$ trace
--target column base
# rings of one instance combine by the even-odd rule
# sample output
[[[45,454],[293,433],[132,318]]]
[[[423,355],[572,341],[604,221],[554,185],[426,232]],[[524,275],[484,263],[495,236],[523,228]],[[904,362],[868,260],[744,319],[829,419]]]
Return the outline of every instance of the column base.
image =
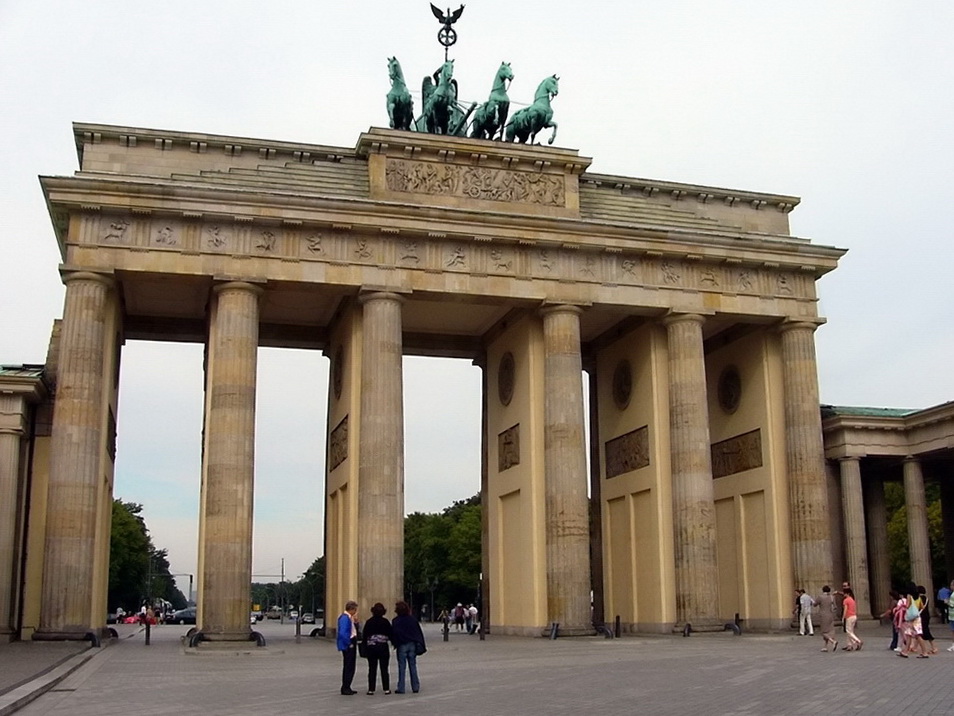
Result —
[[[559,624],[557,631],[557,637],[569,637],[592,636],[596,634],[595,628],[591,625],[567,625]],[[542,628],[541,635],[547,637],[551,637],[551,626]]]
[[[732,620],[722,620],[711,618],[701,618],[689,620],[686,622],[678,622],[673,625],[672,629],[672,633],[686,633],[686,626],[690,627],[690,633],[694,632],[699,633],[710,632],[708,633],[725,631],[726,624],[733,623]]]
[[[224,631],[212,632],[203,630],[199,630],[202,636],[202,641],[207,642],[244,642],[255,641],[252,630]]]
[[[64,631],[37,631],[33,633],[31,637],[33,641],[90,641],[93,646],[99,646],[101,638],[109,638],[110,634],[106,630],[99,628],[91,628],[85,631],[74,630]]]

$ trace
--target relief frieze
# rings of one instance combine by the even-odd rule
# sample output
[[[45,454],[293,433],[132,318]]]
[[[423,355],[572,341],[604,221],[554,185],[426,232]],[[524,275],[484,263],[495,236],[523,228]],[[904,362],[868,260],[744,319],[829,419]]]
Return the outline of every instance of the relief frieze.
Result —
[[[325,253],[322,246],[322,236],[319,234],[310,234],[305,238],[305,242],[308,252],[317,255]]]
[[[605,449],[606,478],[609,479],[628,472],[646,467],[650,464],[648,426],[643,426],[637,429],[606,442]]]
[[[498,435],[498,472],[502,472],[520,463],[519,436],[519,424],[516,424]]]
[[[749,432],[715,443],[711,447],[712,472],[713,478],[720,478],[763,466],[760,428]]]
[[[103,237],[103,242],[117,242],[122,243],[124,242],[127,230],[130,225],[129,222],[124,219],[118,219],[110,222],[109,226]]]
[[[329,444],[329,471],[333,471],[348,458],[348,416],[345,416],[339,424],[335,427],[330,436]]]
[[[159,227],[155,233],[154,242],[159,245],[166,246],[174,246],[178,244],[178,240],[175,227],[170,224],[166,224]]]
[[[516,203],[526,203],[561,207],[565,206],[565,182],[563,177],[535,172],[525,172],[485,167],[470,167],[429,162],[388,159],[385,170],[385,179],[388,190],[395,192],[465,197],[480,200]]]

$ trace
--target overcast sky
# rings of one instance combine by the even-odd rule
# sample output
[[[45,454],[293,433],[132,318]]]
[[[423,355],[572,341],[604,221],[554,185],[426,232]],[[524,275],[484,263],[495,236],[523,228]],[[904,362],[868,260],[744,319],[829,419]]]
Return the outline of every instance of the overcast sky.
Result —
[[[791,215],[792,233],[816,243],[850,249],[838,269],[820,281],[821,312],[829,321],[817,334],[821,396],[827,404],[924,407],[954,399],[954,305],[951,212],[954,207],[954,63],[951,58],[954,6],[949,0],[905,3],[870,0],[599,2],[470,0],[456,28],[460,39],[452,51],[462,99],[484,101],[500,61],[513,63],[513,103],[529,102],[540,79],[558,73],[561,93],[553,102],[559,145],[593,158],[592,171],[800,196],[803,202]],[[63,289],[56,270],[60,260],[37,175],[69,175],[78,167],[70,122],[79,121],[349,146],[370,126],[386,126],[387,57],[398,56],[412,90],[443,61],[427,0],[301,1],[0,0],[0,364],[43,363],[52,320],[62,312]],[[128,342],[123,351],[115,495],[145,504],[145,517],[156,544],[169,549],[174,572],[195,573],[202,387],[200,346]],[[299,575],[321,551],[327,359],[315,352],[260,350],[253,571],[258,575]],[[479,370],[464,362],[408,358],[405,378],[407,510],[436,511],[479,488]]]

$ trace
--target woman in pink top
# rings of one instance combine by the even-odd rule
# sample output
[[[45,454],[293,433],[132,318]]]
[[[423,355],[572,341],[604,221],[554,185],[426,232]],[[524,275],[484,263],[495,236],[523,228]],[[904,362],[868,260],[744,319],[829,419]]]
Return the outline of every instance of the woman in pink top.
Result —
[[[843,650],[861,650],[863,646],[863,641],[855,634],[855,627],[857,620],[856,605],[851,588],[844,589],[843,610],[843,617],[845,628],[849,641],[847,645]]]

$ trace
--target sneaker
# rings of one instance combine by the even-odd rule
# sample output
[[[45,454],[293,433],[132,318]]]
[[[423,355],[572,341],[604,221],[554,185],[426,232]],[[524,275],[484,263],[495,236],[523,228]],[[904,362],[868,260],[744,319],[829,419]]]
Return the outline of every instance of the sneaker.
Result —
[[[901,647],[897,647],[892,651],[897,652],[901,652]],[[948,650],[950,651],[954,651],[954,647]]]
[[[946,650],[949,652],[954,652],[954,645],[953,645]]]

